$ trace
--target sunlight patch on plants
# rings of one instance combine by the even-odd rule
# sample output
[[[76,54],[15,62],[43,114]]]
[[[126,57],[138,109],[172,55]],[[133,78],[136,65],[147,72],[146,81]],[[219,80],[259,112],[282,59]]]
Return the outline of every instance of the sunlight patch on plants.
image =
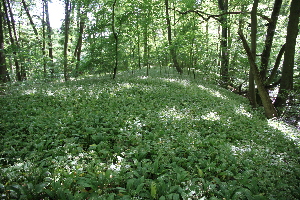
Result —
[[[247,111],[246,110],[244,106],[242,105],[238,105],[240,106],[235,108],[235,112],[240,115],[243,115],[247,117],[252,118],[252,114]]]
[[[204,87],[203,85],[199,85],[197,86],[203,90],[207,91],[212,95],[216,97],[218,97],[222,99],[226,99],[227,101],[228,98],[220,93],[220,92],[210,88]]]
[[[124,158],[120,156],[117,156],[117,163],[114,164],[114,163],[111,164],[109,168],[110,169],[114,171],[120,171],[122,166],[122,163],[121,163]]]
[[[300,132],[294,128],[293,128],[289,126],[285,123],[281,121],[274,119],[269,119],[268,121],[268,125],[275,129],[276,129],[282,132],[288,138],[294,141],[299,147],[300,145]]]
[[[129,83],[119,83],[117,84],[120,88],[124,88],[129,89],[133,87],[134,87],[134,85]]]
[[[237,155],[242,154],[246,152],[250,152],[252,149],[250,145],[247,145],[240,147],[232,145],[231,148],[232,153],[233,151],[233,155]]]
[[[148,76],[138,76],[139,79],[148,79]]]
[[[162,110],[159,114],[160,118],[163,120],[172,119],[181,120],[187,117],[187,115],[186,114],[181,112],[182,111],[178,111],[175,107],[169,108],[167,107],[166,109]]]
[[[29,89],[24,91],[24,95],[31,95],[37,93],[37,91],[34,87],[34,89]]]
[[[159,79],[164,81],[167,82],[175,82],[180,84],[184,86],[185,86],[185,87],[190,85],[190,82],[189,81],[184,79],[184,80],[172,78],[159,78]]]
[[[206,114],[201,116],[202,119],[211,121],[215,121],[220,120],[220,117],[217,112],[210,112]]]

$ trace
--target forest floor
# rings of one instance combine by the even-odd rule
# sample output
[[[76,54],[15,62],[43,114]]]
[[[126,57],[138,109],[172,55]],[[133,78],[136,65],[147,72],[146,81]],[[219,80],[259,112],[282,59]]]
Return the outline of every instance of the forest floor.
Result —
[[[94,76],[62,83],[26,82],[18,86],[10,85],[0,99],[1,108],[0,113],[0,187],[1,199],[177,199],[300,199],[300,132],[278,120],[268,120],[264,117],[262,109],[252,110],[246,99],[210,83],[210,80],[195,80],[174,75],[160,75],[159,70],[147,77],[138,72],[131,74],[127,72],[113,80],[108,76]]]

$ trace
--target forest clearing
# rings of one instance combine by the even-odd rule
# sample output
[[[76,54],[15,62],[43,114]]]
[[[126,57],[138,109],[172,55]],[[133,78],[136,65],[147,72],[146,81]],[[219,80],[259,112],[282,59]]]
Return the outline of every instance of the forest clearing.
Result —
[[[125,72],[114,80],[107,76],[94,76],[62,83],[25,82],[17,86],[11,85],[7,91],[7,95],[1,97],[1,134],[0,187],[1,199],[184,199],[300,199],[299,131],[275,119],[266,119],[262,108],[253,111],[247,99],[204,80],[197,80],[179,75],[165,74],[160,75],[159,68],[150,69],[150,77],[143,76],[145,69],[139,70],[133,75],[129,72]]]

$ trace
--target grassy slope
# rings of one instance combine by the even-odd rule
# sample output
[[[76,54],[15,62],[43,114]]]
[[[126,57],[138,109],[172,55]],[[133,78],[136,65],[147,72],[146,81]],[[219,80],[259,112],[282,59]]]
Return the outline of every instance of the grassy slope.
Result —
[[[132,76],[122,76],[115,81],[105,77],[91,78],[65,83],[35,84],[12,87],[8,95],[0,98],[2,108],[0,112],[1,150],[0,167],[0,192],[3,198],[45,199],[100,199],[189,199],[300,199],[300,185],[299,146],[294,141],[287,138],[285,134],[294,135],[298,134],[287,128],[283,129],[279,122],[266,120],[260,112],[251,110],[246,100],[216,86],[202,82],[195,82],[184,79]]]

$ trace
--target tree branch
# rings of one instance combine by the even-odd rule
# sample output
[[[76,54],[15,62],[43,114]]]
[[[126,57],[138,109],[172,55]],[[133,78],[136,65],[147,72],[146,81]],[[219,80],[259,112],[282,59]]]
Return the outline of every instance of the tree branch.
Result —
[[[175,11],[176,11],[180,14],[185,14],[194,13],[201,17],[204,21],[208,21],[211,17],[212,18],[220,22],[219,16],[220,17],[224,15],[237,14],[251,14],[251,12],[235,11],[226,12],[219,14],[212,14],[206,13],[202,11],[196,10],[191,10],[183,11],[177,10],[174,8],[171,9]],[[258,13],[257,15],[263,19],[269,21],[267,22],[272,22],[272,19],[264,15]]]

